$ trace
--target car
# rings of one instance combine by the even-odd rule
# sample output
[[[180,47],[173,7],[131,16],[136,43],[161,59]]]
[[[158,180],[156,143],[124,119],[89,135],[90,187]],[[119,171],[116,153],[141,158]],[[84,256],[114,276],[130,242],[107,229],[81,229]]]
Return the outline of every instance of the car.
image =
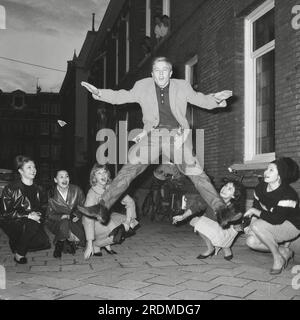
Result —
[[[6,169],[1,169],[0,167],[0,197],[1,197],[4,187],[12,181],[14,180],[14,175],[12,170]]]

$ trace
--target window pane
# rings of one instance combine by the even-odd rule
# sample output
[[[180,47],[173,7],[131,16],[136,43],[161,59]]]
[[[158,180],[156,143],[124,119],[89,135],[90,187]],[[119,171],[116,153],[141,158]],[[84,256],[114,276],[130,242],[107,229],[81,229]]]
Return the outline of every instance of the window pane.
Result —
[[[253,31],[254,39],[253,44],[254,48],[253,49],[254,51],[258,49],[273,40],[274,40],[275,35],[274,30],[274,9],[272,9],[260,18],[254,22],[253,27]]]
[[[256,154],[269,153],[275,151],[275,121],[274,98],[275,94],[274,89],[274,49],[268,53],[262,56],[256,60]]]

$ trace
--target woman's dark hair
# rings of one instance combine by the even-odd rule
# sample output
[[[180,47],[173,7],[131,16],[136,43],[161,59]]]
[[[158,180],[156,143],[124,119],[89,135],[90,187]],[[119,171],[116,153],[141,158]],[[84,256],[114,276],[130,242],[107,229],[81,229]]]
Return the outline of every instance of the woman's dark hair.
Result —
[[[230,206],[232,206],[234,208],[235,212],[240,212],[244,213],[245,212],[246,196],[246,190],[244,185],[240,182],[236,180],[230,180],[226,182],[222,187],[229,183],[232,183],[235,189],[234,194],[234,199],[233,197],[230,201]]]
[[[56,178],[59,172],[63,171],[67,172],[67,173],[70,177],[69,171],[66,169],[61,168],[54,171],[54,177]]]
[[[289,184],[295,182],[299,179],[299,167],[296,161],[289,157],[280,157],[270,163],[272,163],[276,165],[276,166],[282,183]]]
[[[31,161],[33,162],[35,161],[31,158],[27,156],[23,155],[19,155],[15,157],[14,162],[14,166],[16,170],[17,171],[22,168],[23,168],[24,164],[25,164]]]

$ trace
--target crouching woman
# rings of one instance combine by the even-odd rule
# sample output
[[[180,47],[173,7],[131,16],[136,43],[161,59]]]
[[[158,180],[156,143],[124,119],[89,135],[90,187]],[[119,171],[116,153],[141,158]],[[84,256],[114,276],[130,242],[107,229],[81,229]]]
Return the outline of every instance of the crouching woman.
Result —
[[[86,235],[86,241],[87,239],[86,247],[83,258],[88,259],[92,256],[102,256],[102,248],[109,254],[117,254],[111,247],[111,245],[122,242],[127,236],[135,234],[135,229],[139,226],[136,216],[135,202],[130,196],[126,195],[122,200],[121,203],[126,209],[126,214],[122,214],[118,212],[112,212],[109,221],[105,225],[95,218],[94,219],[88,216],[83,216],[83,223]],[[90,173],[90,183],[91,187],[88,192],[85,207],[79,208],[83,214],[90,214],[90,210],[97,206],[102,199],[102,195],[110,183],[110,173],[106,166],[104,165],[95,164]]]
[[[34,161],[26,156],[20,155],[15,158],[15,166],[20,175],[20,179],[13,182],[4,188],[1,199],[0,220],[2,228],[9,238],[9,244],[12,251],[15,255],[14,260],[21,265],[27,263],[26,253],[30,251],[36,251],[50,248],[51,246],[47,235],[43,227],[45,218],[45,214],[47,203],[47,196],[42,187],[36,184],[34,180],[37,172]]]
[[[85,234],[81,219],[82,215],[77,208],[78,205],[84,205],[85,197],[82,191],[78,186],[71,184],[68,172],[65,170],[58,170],[54,179],[55,185],[49,196],[47,212],[47,226],[51,232],[55,235],[54,241],[55,247],[53,255],[56,258],[61,258],[63,250],[75,255],[76,245],[85,246]]]
[[[190,221],[190,225],[194,227],[194,231],[203,239],[206,245],[206,250],[198,255],[196,259],[205,259],[217,254],[220,249],[223,249],[224,259],[229,260],[233,258],[231,247],[234,240],[241,229],[239,222],[240,222],[244,212],[245,200],[245,188],[239,181],[228,181],[221,189],[220,196],[230,210],[231,215],[232,216],[220,219],[215,213],[208,209],[203,216],[194,218]],[[177,216],[173,217],[173,223],[176,223],[185,219],[193,214],[193,210],[189,209],[181,216]]]
[[[298,197],[296,192],[289,184],[297,180],[299,175],[299,168],[296,162],[290,158],[284,157],[271,162],[264,173],[264,181],[258,184],[255,189],[253,206],[245,213],[245,217],[251,217],[251,225],[244,231],[248,236],[246,242],[249,247],[255,250],[266,252],[271,252],[273,256],[273,265],[269,274],[280,274],[294,256],[294,252],[289,247],[291,241],[299,236],[300,232],[300,214]]]

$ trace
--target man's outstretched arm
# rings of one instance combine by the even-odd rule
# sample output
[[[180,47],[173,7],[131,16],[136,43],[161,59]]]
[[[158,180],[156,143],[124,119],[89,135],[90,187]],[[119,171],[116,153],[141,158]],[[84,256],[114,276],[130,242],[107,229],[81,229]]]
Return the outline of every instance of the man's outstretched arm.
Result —
[[[200,92],[198,92],[194,91],[190,84],[187,84],[187,88],[188,94],[187,98],[188,102],[194,105],[201,107],[201,108],[210,110],[216,108],[225,107],[227,106],[226,99],[230,98],[232,95],[232,91],[228,90],[226,90],[213,94],[205,95]]]
[[[91,92],[94,99],[98,100],[112,104],[121,104],[138,102],[136,97],[135,90],[135,86],[130,90],[119,90],[103,89],[99,89],[92,85],[86,82],[81,82],[81,85],[86,88],[89,92]]]

